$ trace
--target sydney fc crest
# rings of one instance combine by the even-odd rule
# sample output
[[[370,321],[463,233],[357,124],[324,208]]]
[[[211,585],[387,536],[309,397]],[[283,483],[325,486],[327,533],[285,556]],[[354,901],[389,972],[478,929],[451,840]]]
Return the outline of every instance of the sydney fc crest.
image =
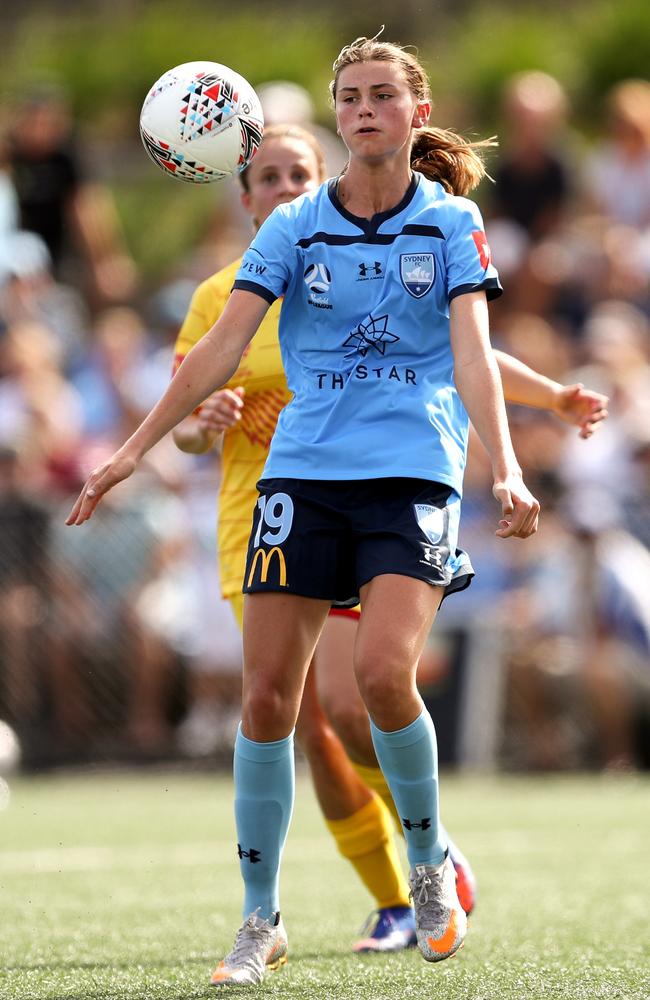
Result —
[[[427,504],[421,504],[415,503],[414,509],[418,525],[431,544],[436,545],[441,541],[447,529],[448,514],[445,508],[440,508]]]
[[[433,285],[435,277],[435,259],[433,253],[400,254],[400,277],[403,285],[407,292],[415,298],[421,298],[430,290]]]

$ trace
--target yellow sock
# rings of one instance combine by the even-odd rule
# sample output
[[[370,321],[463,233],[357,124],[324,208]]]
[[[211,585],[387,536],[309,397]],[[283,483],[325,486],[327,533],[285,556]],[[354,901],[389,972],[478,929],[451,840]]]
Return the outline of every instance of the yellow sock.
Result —
[[[366,786],[376,793],[391,813],[398,831],[403,837],[403,830],[401,820],[394,802],[389,788],[382,771],[378,766],[371,767],[353,763],[354,768]]]
[[[383,803],[376,795],[372,800],[351,816],[341,820],[326,820],[326,824],[335,839],[339,852],[350,861],[363,883],[376,900],[378,908],[409,905],[408,889],[396,848],[389,815]]]

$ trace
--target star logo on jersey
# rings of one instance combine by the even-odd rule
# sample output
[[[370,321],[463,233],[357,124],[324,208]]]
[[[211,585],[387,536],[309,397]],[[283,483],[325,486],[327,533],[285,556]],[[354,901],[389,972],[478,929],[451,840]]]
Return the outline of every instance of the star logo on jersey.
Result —
[[[422,298],[433,286],[436,271],[435,266],[435,258],[433,253],[415,253],[411,254],[400,254],[400,278],[405,289],[411,296],[417,299]]]
[[[343,346],[354,348],[344,357],[350,357],[358,354],[364,357],[374,348],[381,356],[385,355],[387,345],[397,342],[401,338],[387,330],[388,314],[377,318],[369,316],[367,323],[359,323],[356,329],[349,334]]]
[[[471,234],[476,247],[482,268],[486,270],[491,262],[491,252],[485,232],[480,231],[475,231]]]

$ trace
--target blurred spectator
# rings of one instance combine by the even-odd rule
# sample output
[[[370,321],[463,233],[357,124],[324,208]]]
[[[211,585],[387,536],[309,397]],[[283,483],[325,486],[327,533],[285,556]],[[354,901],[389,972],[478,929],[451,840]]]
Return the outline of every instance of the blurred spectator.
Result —
[[[20,737],[27,739],[33,735],[40,720],[43,660],[47,646],[45,632],[49,608],[49,531],[50,513],[27,486],[22,463],[16,449],[6,444],[0,444],[0,703],[2,715],[17,727]]]
[[[51,495],[66,495],[75,488],[79,480],[77,458],[81,420],[81,403],[78,395],[61,371],[61,349],[53,333],[40,323],[24,322],[10,326],[0,343],[0,441],[16,449],[20,453],[29,487]]]
[[[316,111],[312,98],[305,88],[293,82],[282,80],[272,80],[261,84],[256,88],[263,109],[266,126],[277,124],[289,124],[301,126],[314,134],[325,155],[327,176],[335,176],[342,171],[347,161],[347,151],[340,140],[331,129],[323,127],[316,122]]]
[[[596,208],[612,222],[639,229],[650,227],[650,81],[639,79],[621,81],[611,89],[606,99],[607,131],[599,148],[594,152],[588,165],[587,188]]]
[[[133,262],[123,246],[117,215],[111,196],[104,186],[86,176],[73,136],[70,107],[60,91],[51,88],[34,91],[18,104],[12,117],[16,123],[8,137],[8,161],[18,200],[21,228],[37,233],[43,238],[51,255],[55,277],[79,281],[78,260],[83,263],[88,290],[93,304],[130,299],[134,291],[137,277]]]
[[[96,532],[68,532],[61,517],[53,523],[52,556],[56,571],[53,596],[55,622],[48,652],[48,664],[51,680],[51,708],[53,731],[59,749],[85,748],[90,732],[115,750],[115,736],[120,736],[123,746],[138,752],[159,753],[169,749],[169,723],[167,713],[174,656],[166,643],[144,621],[138,609],[140,593],[158,574],[164,561],[169,518],[178,518],[177,505],[150,481],[144,491],[142,479],[113,503],[103,504]]]
[[[140,315],[128,306],[109,308],[98,315],[94,325],[90,350],[73,376],[73,382],[81,397],[83,434],[88,438],[109,438],[114,441],[130,434],[138,424],[147,410],[149,395],[143,400],[140,391],[141,372],[146,363],[150,349],[147,330]]]
[[[505,646],[509,675],[510,751],[520,766],[547,769],[568,768],[587,764],[616,769],[633,767],[637,764],[634,743],[635,723],[650,704],[650,601],[645,583],[650,576],[650,553],[620,526],[620,515],[614,495],[611,490],[581,491],[567,498],[555,513],[547,503],[545,529],[529,551],[518,550],[518,565],[502,609],[504,623],[508,622]]]
[[[18,226],[19,215],[18,200],[11,176],[6,141],[0,135],[0,256],[3,255],[4,242],[8,235],[16,230]]]
[[[228,602],[219,596],[220,591],[217,566],[214,555],[215,511],[215,466],[208,456],[199,473],[187,478],[182,495],[184,518],[175,546],[168,548],[169,557],[161,571],[143,591],[138,601],[138,612],[151,629],[164,639],[182,660],[186,673],[186,710],[176,732],[176,745],[182,754],[189,757],[202,757],[231,749],[241,713],[241,675],[242,659],[241,636]]]
[[[45,325],[56,337],[62,350],[61,366],[67,373],[78,360],[84,348],[88,329],[88,312],[85,302],[78,291],[55,281],[51,269],[51,258],[45,242],[37,234],[23,230],[14,230],[0,241],[0,323],[5,325],[33,321]]]
[[[506,85],[503,97],[503,147],[494,176],[493,215],[516,225],[534,242],[557,229],[567,205],[570,191],[569,169],[564,130],[567,110],[567,100],[561,85],[552,77],[537,70],[516,75]]]
[[[637,443],[643,432],[637,429],[650,427],[650,324],[644,314],[628,302],[610,301],[601,304],[593,309],[585,326],[583,338],[584,364],[577,372],[577,377],[610,396],[610,416],[588,449],[577,448],[575,442],[569,439],[558,467],[564,481],[572,491],[585,486],[605,488],[615,482],[617,497],[625,504],[645,487],[642,469],[636,466]]]

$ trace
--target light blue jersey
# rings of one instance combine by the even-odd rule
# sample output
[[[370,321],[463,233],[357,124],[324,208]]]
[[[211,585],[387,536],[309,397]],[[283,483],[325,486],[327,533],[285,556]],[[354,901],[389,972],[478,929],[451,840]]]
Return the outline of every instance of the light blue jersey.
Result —
[[[491,264],[481,216],[474,202],[447,194],[441,185],[416,174],[400,204],[368,220],[352,216],[338,200],[335,180],[275,210],[263,224],[243,259],[234,287],[255,292],[270,302],[284,295],[280,321],[280,343],[288,384],[295,397],[281,413],[263,474],[265,479],[280,477],[325,480],[348,480],[407,476],[450,484],[460,495],[466,458],[468,416],[455,388],[449,329],[449,302],[457,295],[484,289],[490,298],[501,293],[497,272]]]

